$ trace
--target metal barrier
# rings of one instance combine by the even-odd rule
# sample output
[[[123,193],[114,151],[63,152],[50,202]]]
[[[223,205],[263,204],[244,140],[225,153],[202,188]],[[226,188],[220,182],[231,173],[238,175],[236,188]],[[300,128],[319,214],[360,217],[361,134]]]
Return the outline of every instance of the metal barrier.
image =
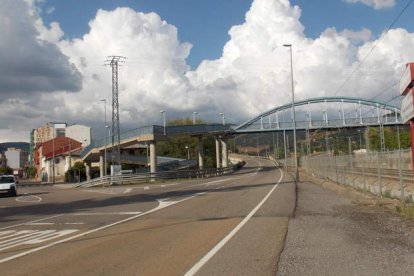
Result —
[[[301,168],[306,172],[322,178],[326,178],[343,185],[347,185],[382,196],[395,198],[399,198],[403,201],[410,202],[414,202],[414,180],[412,168],[411,150],[395,150],[397,151],[379,152],[372,152],[359,154],[332,156],[306,156],[301,158]]]
[[[228,174],[240,169],[244,166],[244,162],[241,162],[225,168],[213,168],[190,170],[166,171],[154,173],[142,173],[123,175],[117,175],[101,177],[80,183],[74,187],[85,188],[99,186],[123,185],[127,185],[145,183],[157,181],[164,181],[170,179],[182,179],[203,178],[223,175]]]

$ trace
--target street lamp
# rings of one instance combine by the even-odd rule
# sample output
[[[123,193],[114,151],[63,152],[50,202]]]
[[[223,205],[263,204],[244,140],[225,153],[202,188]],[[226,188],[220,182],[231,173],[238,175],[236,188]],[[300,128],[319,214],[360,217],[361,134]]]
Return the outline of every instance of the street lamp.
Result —
[[[294,152],[296,176],[296,181],[299,182],[299,178],[298,165],[297,155],[296,128],[296,121],[295,108],[294,89],[293,69],[293,61],[292,48],[292,44],[283,44],[284,47],[288,47],[290,51],[291,74],[291,82],[292,102],[292,109],[293,117],[294,145]]]
[[[163,116],[163,121],[164,133],[164,137],[166,134],[166,123],[165,116],[165,112],[166,111],[162,110],[160,112]]]
[[[187,151],[187,159],[188,161],[190,157],[189,156],[189,148],[186,144],[185,148]]]
[[[193,125],[195,125],[195,115],[199,114],[198,113],[196,110],[194,113],[193,111]]]
[[[222,119],[222,124],[225,125],[225,114],[222,112],[220,112],[219,115],[221,115]]]
[[[104,115],[105,137],[104,157],[104,171],[103,176],[106,176],[106,172],[107,154],[107,133],[106,128],[108,128],[106,118],[106,99],[101,99],[100,101],[104,102]]]

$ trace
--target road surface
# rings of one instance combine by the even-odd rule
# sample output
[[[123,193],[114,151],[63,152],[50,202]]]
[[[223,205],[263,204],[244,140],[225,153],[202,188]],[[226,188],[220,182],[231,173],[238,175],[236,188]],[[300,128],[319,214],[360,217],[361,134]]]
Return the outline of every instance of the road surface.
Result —
[[[275,166],[273,162],[263,159],[248,159],[244,169],[234,174],[222,177],[151,185],[82,189],[66,189],[55,187],[29,187],[20,189],[18,198],[0,197],[0,265],[2,272],[7,271],[7,275],[154,275],[201,275],[222,274],[245,275],[276,275],[278,256],[282,250],[289,220],[294,214],[296,199],[296,187],[291,177]]]

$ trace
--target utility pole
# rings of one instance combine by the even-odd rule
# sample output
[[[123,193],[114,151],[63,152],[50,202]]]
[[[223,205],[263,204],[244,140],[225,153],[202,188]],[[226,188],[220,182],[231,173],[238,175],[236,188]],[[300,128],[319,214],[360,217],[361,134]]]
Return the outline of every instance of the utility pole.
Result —
[[[120,134],[119,111],[119,105],[118,94],[119,96],[118,87],[118,67],[119,63],[123,63],[126,58],[121,56],[109,56],[105,64],[111,66],[112,70],[112,134],[111,138],[112,144],[112,165],[116,165],[121,166],[120,155]]]

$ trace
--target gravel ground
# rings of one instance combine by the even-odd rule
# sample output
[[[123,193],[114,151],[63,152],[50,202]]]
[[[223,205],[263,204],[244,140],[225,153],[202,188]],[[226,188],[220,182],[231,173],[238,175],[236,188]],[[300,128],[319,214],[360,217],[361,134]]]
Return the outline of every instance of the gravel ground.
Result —
[[[355,191],[350,188],[328,183],[321,183],[317,185],[306,181],[298,184],[298,198],[296,214],[290,221],[284,250],[280,256],[277,275],[414,275],[414,223],[403,219],[379,205],[392,204],[390,200],[380,200],[373,196]]]

